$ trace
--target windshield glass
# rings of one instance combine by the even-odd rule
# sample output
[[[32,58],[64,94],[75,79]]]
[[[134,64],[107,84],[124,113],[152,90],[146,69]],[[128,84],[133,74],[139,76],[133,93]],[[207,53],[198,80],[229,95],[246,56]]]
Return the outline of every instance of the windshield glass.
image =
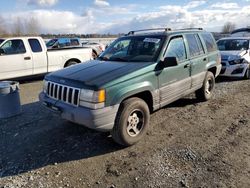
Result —
[[[53,46],[57,41],[59,39],[52,39],[46,43],[46,46],[49,47]]]
[[[100,55],[99,60],[117,61],[132,62],[151,62],[156,61],[156,59],[160,51],[163,41],[163,36],[130,36],[132,37],[127,36],[129,37],[124,37],[120,38],[115,41],[105,50],[103,54]]]
[[[223,40],[219,40],[217,43],[218,47],[220,51],[235,51],[248,50],[249,48],[249,40],[245,39],[227,39]]]

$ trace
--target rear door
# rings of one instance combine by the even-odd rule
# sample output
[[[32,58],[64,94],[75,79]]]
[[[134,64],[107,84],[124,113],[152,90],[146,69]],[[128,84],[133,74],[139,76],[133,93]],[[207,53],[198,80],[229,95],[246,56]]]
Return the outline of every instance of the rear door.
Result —
[[[30,46],[32,52],[33,62],[33,74],[39,74],[47,72],[47,54],[45,49],[43,49],[41,44],[39,40],[35,38],[31,38],[27,40]]]
[[[30,51],[26,48],[27,44],[25,46],[25,41],[24,41],[20,39],[12,39],[4,42],[1,46],[1,48],[4,52],[4,53],[0,55],[0,78],[1,80],[11,78],[15,78],[20,77],[27,76],[32,74],[32,59]]]
[[[197,34],[186,34],[185,37],[188,44],[188,59],[190,60],[191,66],[191,79],[192,81],[191,88],[194,89],[194,90],[199,88],[202,87],[203,82],[206,74],[206,65],[208,61],[207,55],[205,53],[205,49],[203,48],[201,40],[199,35]]]
[[[164,68],[159,75],[159,82],[160,98],[161,106],[163,106],[172,102],[179,98],[185,93],[190,90],[191,86],[190,67],[190,63],[187,57],[185,44],[183,36],[175,36],[170,39],[168,43],[166,51],[164,55],[164,57],[176,57],[178,61],[178,65],[176,66]]]

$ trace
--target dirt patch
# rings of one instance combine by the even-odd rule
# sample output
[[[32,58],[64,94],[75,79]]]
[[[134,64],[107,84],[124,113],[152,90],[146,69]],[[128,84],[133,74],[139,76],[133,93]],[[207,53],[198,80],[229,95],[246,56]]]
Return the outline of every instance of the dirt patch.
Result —
[[[195,99],[194,95],[188,96],[152,114],[149,132],[145,138],[136,145],[128,148],[121,147],[113,142],[109,134],[96,132],[86,128],[64,121],[57,115],[43,108],[38,101],[37,96],[41,89],[42,81],[36,81],[21,84],[21,92],[23,112],[20,116],[0,121],[0,187],[105,187],[231,187],[250,187],[250,80],[241,80],[229,81],[225,80],[217,82],[215,96],[209,102],[201,103]]]

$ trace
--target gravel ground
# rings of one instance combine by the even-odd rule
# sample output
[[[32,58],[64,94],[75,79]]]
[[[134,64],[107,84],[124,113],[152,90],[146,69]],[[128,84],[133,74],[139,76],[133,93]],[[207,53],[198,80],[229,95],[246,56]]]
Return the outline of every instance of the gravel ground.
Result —
[[[120,187],[222,187],[229,187],[250,188],[250,80],[223,80],[217,81],[214,98],[208,102],[201,103],[195,99],[194,95],[188,96],[152,114],[149,131],[142,141],[134,146],[126,148],[121,147],[113,142],[109,134],[97,132],[63,120],[56,114],[52,113],[43,107],[38,101],[38,94],[42,88],[42,80],[25,81],[21,85],[22,114],[13,118],[0,120],[0,187],[8,188],[35,187],[95,187],[99,188]]]

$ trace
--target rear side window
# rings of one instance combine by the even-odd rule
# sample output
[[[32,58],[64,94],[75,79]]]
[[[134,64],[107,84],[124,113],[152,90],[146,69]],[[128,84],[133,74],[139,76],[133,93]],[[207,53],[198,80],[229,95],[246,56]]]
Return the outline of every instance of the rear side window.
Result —
[[[184,42],[183,37],[175,37],[177,38],[172,38],[169,43],[167,49],[165,56],[166,57],[176,57],[178,61],[182,61],[186,59],[187,58],[186,53],[185,45]]]
[[[209,33],[205,33],[201,34],[201,35],[204,41],[208,52],[212,52],[217,50],[217,47],[215,42],[214,41],[213,36]]]
[[[191,57],[198,56],[202,54],[204,54],[204,50],[203,50],[201,42],[198,35],[196,34],[187,34],[186,37],[188,43],[190,55]]]
[[[42,52],[42,48],[39,41],[36,39],[28,39],[28,41],[31,47],[33,53],[34,52]]]

